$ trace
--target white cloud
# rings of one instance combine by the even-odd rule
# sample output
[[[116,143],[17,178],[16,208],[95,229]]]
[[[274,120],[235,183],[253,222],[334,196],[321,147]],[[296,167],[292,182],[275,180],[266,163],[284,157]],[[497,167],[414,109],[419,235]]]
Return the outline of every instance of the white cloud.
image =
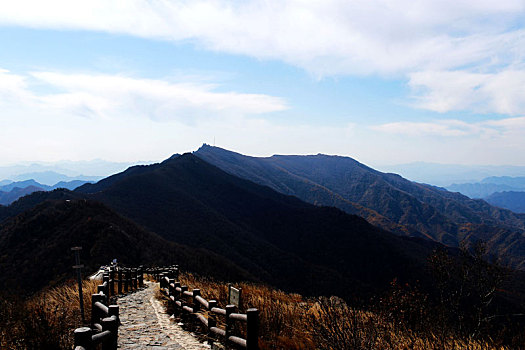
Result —
[[[19,0],[5,3],[1,6],[0,23],[41,28],[96,30],[173,41],[190,40],[208,49],[269,59],[277,59],[302,67],[319,75],[380,73],[393,74],[415,70],[448,69],[489,60],[511,63],[523,46],[523,31],[512,28],[516,21],[524,18],[525,4],[520,0],[484,1],[440,1],[378,0],[358,1],[338,0],[308,1],[294,0],[270,2],[261,0],[241,1],[209,0],[175,1],[125,1],[95,0],[87,2],[49,0],[44,2]]]
[[[417,106],[435,111],[466,110],[487,113],[493,112],[514,115],[523,113],[525,102],[524,94],[517,91],[523,80],[525,49],[525,31],[522,25],[525,15],[525,3],[521,0],[420,0],[328,0],[318,1],[294,0],[272,1],[181,0],[129,1],[107,0],[78,1],[58,0],[39,1],[19,0],[0,4],[0,25],[9,25],[42,28],[102,31],[176,42],[191,42],[199,47],[215,51],[281,61],[300,67],[319,77],[334,75],[362,75],[375,74],[388,77],[409,77],[410,86],[416,88]]]
[[[428,136],[449,137],[467,137],[472,136],[484,139],[488,138],[499,139],[503,139],[512,134],[522,134],[525,129],[525,117],[515,117],[517,118],[493,119],[470,123],[458,120],[446,119],[427,122],[409,122],[405,121],[388,123],[372,126],[371,129],[383,133],[405,135],[413,137],[424,137]]]
[[[185,112],[194,115],[198,111],[200,115],[218,113],[256,114],[280,111],[288,108],[284,100],[280,98],[261,94],[251,94],[232,92],[215,92],[217,86],[210,84],[196,83],[170,83],[162,80],[142,79],[111,75],[66,74],[50,72],[38,72],[31,75],[38,80],[56,88],[66,90],[62,93],[46,95],[38,98],[44,103],[57,107],[76,109],[85,108],[98,114],[108,116],[123,109],[130,114],[138,114],[155,119],[178,118],[185,117]]]
[[[3,70],[0,75],[0,148],[2,152],[2,164],[24,160],[55,161],[63,159],[86,160],[96,158],[118,161],[155,160],[165,159],[172,154],[195,150],[203,143],[212,143],[216,139],[217,145],[247,154],[266,156],[276,153],[298,154],[319,153],[347,155],[366,163],[373,161],[379,163],[401,163],[418,159],[437,162],[486,163],[499,164],[504,163],[525,164],[525,154],[519,150],[525,149],[525,117],[469,123],[456,120],[447,120],[418,123],[411,122],[391,123],[370,128],[364,125],[348,124],[334,126],[297,124],[268,120],[250,111],[259,111],[244,94],[221,95],[212,85],[141,79],[121,76],[70,74],[51,72],[38,72],[23,77]],[[197,90],[204,98],[202,104],[185,100],[183,92],[185,87]],[[171,111],[174,117],[162,118],[163,113],[156,114],[155,107],[164,105],[165,111]],[[40,92],[43,84],[53,87],[45,94],[37,93],[32,84],[37,84]],[[270,98],[269,110],[284,107]],[[181,112],[199,116],[190,120],[178,117]],[[16,96],[23,99],[23,103],[5,96]],[[183,100],[172,107],[170,100]],[[216,92],[222,101],[217,102],[214,97]],[[226,97],[231,99],[224,108]]]
[[[100,158],[122,161],[133,161],[139,159],[160,160],[174,153],[194,150],[204,142],[212,143],[215,137],[220,145],[235,149],[241,148],[256,154],[280,153],[284,150],[295,153],[320,152],[336,153],[351,141],[355,130],[351,124],[335,127],[290,125],[266,121],[258,114],[279,111],[287,108],[285,101],[280,98],[265,95],[217,92],[218,86],[210,84],[185,82],[174,83],[160,80],[142,79],[113,75],[68,74],[53,72],[35,72],[25,76],[18,75],[5,71],[0,71],[0,146],[3,164],[26,159],[34,159],[42,161],[54,161],[64,159],[87,159]],[[41,92],[43,87],[47,87],[45,95],[32,88],[34,83]],[[13,100],[10,96],[23,96],[24,102]]]
[[[29,77],[13,74],[1,69],[0,74],[0,104],[16,106],[30,105],[43,111],[60,111],[79,116],[107,119],[123,117],[128,118],[147,118],[158,120],[177,119],[192,123],[196,117],[209,118],[221,115],[248,115],[269,113],[288,109],[285,99],[267,95],[216,91],[219,86],[213,84],[185,82],[169,82],[161,80],[141,79],[115,75],[66,74],[53,72],[34,72]],[[28,81],[33,81],[53,92],[38,94],[32,90]]]
[[[464,136],[469,134],[473,128],[465,123],[455,120],[447,120],[449,121],[425,122],[396,122],[388,123],[370,127],[374,130],[394,134],[402,134],[412,136],[443,136],[447,137],[452,136]]]
[[[439,112],[447,112],[456,110],[473,111],[479,113],[494,113],[510,115],[521,115],[525,113],[525,70],[515,70],[510,69],[495,73],[471,73],[463,71],[431,71],[419,72],[410,74],[409,84],[414,91],[416,101],[415,106],[426,109]]]

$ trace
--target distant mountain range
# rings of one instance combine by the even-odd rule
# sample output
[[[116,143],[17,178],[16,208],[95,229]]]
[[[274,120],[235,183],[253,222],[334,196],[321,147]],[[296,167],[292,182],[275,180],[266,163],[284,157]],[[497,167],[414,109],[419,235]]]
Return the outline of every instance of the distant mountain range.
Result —
[[[447,187],[448,190],[455,192],[459,192],[471,198],[481,198],[495,206],[507,209],[517,213],[525,213],[522,197],[525,195],[525,177],[516,177],[502,176],[500,177],[489,177],[484,179],[477,183],[473,183],[453,184]]]
[[[515,177],[504,176],[500,177],[488,177],[483,179],[479,182],[473,183],[469,183],[453,184],[445,187],[450,191],[459,192],[471,198],[484,198],[488,197],[494,193],[499,192],[510,191],[521,192],[525,191],[525,177]]]
[[[84,175],[70,176],[52,171],[46,171],[42,172],[36,172],[19,174],[10,178],[16,182],[24,181],[30,179],[35,181],[48,186],[52,186],[58,183],[68,183],[74,181],[95,182],[103,178],[102,176],[86,176]]]
[[[525,175],[525,166],[514,166],[472,165],[450,164],[444,164],[424,162],[416,162],[412,163],[395,165],[385,165],[375,167],[385,172],[393,172],[413,181],[445,187],[455,183],[476,183],[482,181],[482,179],[490,177],[504,177],[506,176],[517,177]]]
[[[506,208],[513,211],[517,213],[525,213],[525,192],[504,191],[506,192],[496,192],[484,199],[491,204],[502,208]]]
[[[44,185],[30,178],[30,180],[11,182],[4,182],[4,185],[0,186],[0,205],[8,205],[15,201],[21,197],[37,191],[50,191],[59,188],[64,188],[72,190],[86,183],[90,183],[92,181],[76,180],[69,181],[67,182],[61,181],[52,186]]]
[[[484,199],[495,193],[507,191],[525,191],[525,188],[514,187],[507,185],[503,184],[483,183],[466,183],[462,184],[453,184],[445,188],[452,192],[458,192],[467,196],[474,199]]]
[[[372,223],[398,234],[427,238],[456,248],[464,239],[468,244],[481,240],[486,241],[490,252],[501,257],[516,267],[525,268],[525,216],[492,206],[483,200],[474,200],[457,193],[453,193],[441,188],[409,181],[396,174],[379,172],[348,157],[320,155],[302,156],[274,156],[266,158],[249,157],[212,146],[204,145],[193,154],[231,174],[268,186],[280,192],[295,196],[313,204],[335,206],[349,213],[357,213]],[[356,212],[357,205],[364,209]]]
[[[14,181],[18,181],[32,179],[47,185],[51,185],[61,181],[70,181],[74,179],[78,179],[88,181],[96,181],[102,178],[124,170],[133,164],[126,162],[112,162],[101,160],[93,160],[91,161],[70,161],[48,162],[28,162],[10,165],[0,166],[0,179],[9,179]],[[152,162],[138,162],[134,164],[147,164]]]

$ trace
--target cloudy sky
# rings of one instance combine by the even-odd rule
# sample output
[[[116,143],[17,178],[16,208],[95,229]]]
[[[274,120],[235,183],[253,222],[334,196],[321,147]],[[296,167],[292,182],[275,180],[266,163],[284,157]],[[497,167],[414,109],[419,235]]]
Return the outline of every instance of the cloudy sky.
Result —
[[[112,161],[160,160],[174,153],[192,151],[204,142],[251,155],[329,153],[350,156],[368,164],[391,164],[418,161],[466,164],[500,164],[525,165],[525,1],[521,0],[319,0],[201,1],[151,0],[29,1],[0,1],[0,165],[31,160],[43,161],[104,159]]]

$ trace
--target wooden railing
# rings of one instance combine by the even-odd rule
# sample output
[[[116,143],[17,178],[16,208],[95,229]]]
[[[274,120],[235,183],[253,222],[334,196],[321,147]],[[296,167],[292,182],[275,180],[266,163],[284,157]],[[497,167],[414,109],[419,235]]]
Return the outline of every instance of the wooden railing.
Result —
[[[115,282],[117,286],[117,295],[130,292],[139,288],[143,287],[144,281],[142,267],[136,268],[126,268],[118,266],[108,266],[110,267],[100,268],[104,271],[103,276],[103,283],[97,286],[97,294],[92,294],[91,315],[90,327],[81,327],[74,330],[74,340],[75,350],[88,350],[95,349],[100,343],[103,350],[117,350],[119,318],[119,306],[115,304]]]
[[[161,291],[168,296],[175,309],[182,317],[186,316],[186,320],[201,324],[207,332],[208,341],[211,346],[217,338],[219,342],[228,347],[233,345],[239,348],[250,350],[258,350],[258,343],[259,311],[254,308],[247,309],[246,313],[238,313],[235,305],[227,305],[224,309],[218,307],[216,300],[207,300],[201,296],[201,292],[198,288],[190,291],[188,286],[183,286],[178,282],[179,270],[175,267],[151,270],[150,272],[159,283]],[[234,324],[237,320],[246,324],[246,338],[244,338],[234,335]],[[221,329],[217,324],[217,316],[221,317],[224,321],[225,327]]]

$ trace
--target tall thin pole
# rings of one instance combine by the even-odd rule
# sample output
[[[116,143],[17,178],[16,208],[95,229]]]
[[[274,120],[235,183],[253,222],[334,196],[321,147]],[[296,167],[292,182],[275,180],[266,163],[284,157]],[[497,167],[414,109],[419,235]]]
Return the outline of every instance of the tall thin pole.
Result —
[[[74,251],[75,255],[75,264],[73,267],[77,272],[78,287],[79,293],[80,310],[82,322],[83,326],[85,323],[85,319],[84,308],[83,297],[82,282],[81,269],[85,266],[80,264],[80,250],[82,250],[82,247],[72,247],[71,250]]]

